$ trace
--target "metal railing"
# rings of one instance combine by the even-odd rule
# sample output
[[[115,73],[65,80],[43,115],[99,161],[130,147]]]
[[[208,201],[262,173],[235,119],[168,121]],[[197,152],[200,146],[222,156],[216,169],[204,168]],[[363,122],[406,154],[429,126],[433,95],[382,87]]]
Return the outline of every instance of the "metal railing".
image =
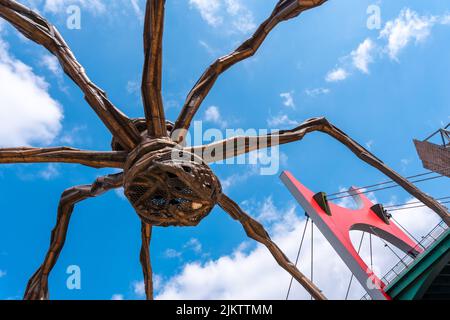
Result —
[[[449,228],[445,222],[442,221],[432,229],[427,235],[422,237],[422,240],[418,243],[414,249],[421,248],[424,252],[414,258],[407,254],[390,269],[380,280],[387,286],[400,276],[403,272],[409,268],[415,260],[423,255],[430,246],[440,239],[440,238]],[[360,300],[371,300],[370,294],[365,294]]]
[[[443,128],[438,130],[424,140],[424,141],[428,141],[438,134],[440,134],[442,142],[442,146],[447,147],[449,146],[450,142],[450,123],[445,127]]]

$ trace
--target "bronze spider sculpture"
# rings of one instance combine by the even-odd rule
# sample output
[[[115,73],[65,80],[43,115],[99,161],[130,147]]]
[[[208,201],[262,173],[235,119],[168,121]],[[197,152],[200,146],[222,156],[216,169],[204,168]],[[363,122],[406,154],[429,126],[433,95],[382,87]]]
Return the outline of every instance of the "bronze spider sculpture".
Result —
[[[315,131],[324,132],[345,145],[361,159],[381,171],[440,215],[446,222],[450,222],[447,210],[441,204],[422,192],[337,128],[323,118],[310,119],[294,129],[257,137],[238,137],[198,147],[184,147],[183,141],[193,118],[220,75],[235,64],[254,55],[270,32],[281,22],[296,17],[304,11],[321,5],[328,0],[279,0],[269,18],[262,23],[253,35],[232,53],[217,60],[205,71],[189,94],[178,118],[174,124],[166,122],[161,91],[162,63],[162,47],[165,0],[147,0],[144,30],[144,46],[145,58],[142,81],[142,96],[146,119],[130,119],[119,110],[99,87],[92,83],[57,29],[40,15],[14,0],[0,0],[0,16],[8,21],[26,37],[43,46],[57,57],[64,71],[81,89],[87,102],[112,134],[112,151],[106,152],[88,151],[64,147],[52,148],[18,148],[0,149],[0,163],[43,163],[48,162],[75,163],[96,168],[121,168],[122,172],[101,177],[92,184],[73,187],[63,193],[59,204],[56,226],[52,232],[50,247],[43,263],[29,281],[23,299],[48,299],[48,277],[63,247],[71,215],[76,204],[86,199],[98,196],[112,189],[123,187],[126,195],[142,221],[142,244],[140,258],[144,275],[146,298],[153,299],[152,271],[149,248],[153,226],[196,226],[217,204],[233,218],[241,223],[248,236],[266,246],[281,267],[288,271],[315,299],[326,299],[321,291],[295,267],[272,240],[262,225],[249,216],[232,200],[222,192],[220,182],[207,164],[257,150],[300,140],[308,133]]]

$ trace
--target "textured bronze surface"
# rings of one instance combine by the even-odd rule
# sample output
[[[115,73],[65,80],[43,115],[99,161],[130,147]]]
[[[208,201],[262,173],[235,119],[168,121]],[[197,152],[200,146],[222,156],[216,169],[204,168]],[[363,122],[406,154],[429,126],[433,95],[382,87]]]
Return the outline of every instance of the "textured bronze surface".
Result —
[[[112,189],[119,188],[123,183],[123,173],[99,177],[92,185],[87,185],[79,186],[68,189],[62,194],[58,208],[57,221],[56,225],[51,234],[50,247],[43,263],[29,281],[25,292],[24,299],[31,300],[39,300],[48,299],[48,277],[50,272],[54,266],[64,245],[66,238],[69,222],[73,211],[76,204],[86,199],[98,196]]]
[[[150,252],[150,245],[152,230],[152,225],[142,222],[141,225],[141,234],[142,242],[140,254],[140,260],[143,272],[144,277],[145,293],[148,300],[153,300],[153,275],[151,263]]]
[[[125,166],[125,180],[124,184],[125,194],[143,221],[156,226],[196,226],[212,209],[216,205],[217,197],[221,192],[220,184],[217,178],[206,163],[200,158],[182,149],[177,148],[174,142],[152,139],[145,142],[132,152]]]
[[[205,72],[187,97],[186,102],[175,124],[165,120],[161,88],[162,66],[162,44],[164,17],[164,0],[147,0],[144,33],[144,49],[145,57],[142,84],[142,95],[145,114],[144,119],[131,119],[126,116],[108,100],[104,91],[91,82],[56,28],[35,12],[14,0],[0,0],[0,16],[8,21],[26,37],[43,46],[56,56],[65,72],[80,88],[85,95],[86,100],[112,134],[111,152],[84,151],[65,147],[49,148],[20,148],[0,149],[0,163],[26,163],[49,162],[75,163],[98,168],[122,168],[124,172],[99,178],[91,185],[74,187],[64,192],[59,205],[56,225],[52,233],[50,247],[43,264],[30,279],[24,295],[24,299],[45,299],[49,297],[47,284],[48,276],[56,262],[64,244],[70,217],[76,203],[100,195],[109,190],[123,187],[126,195],[141,219],[141,229],[142,245],[140,255],[147,299],[153,299],[152,269],[150,258],[150,241],[153,226],[195,226],[218,204],[234,219],[241,223],[248,236],[266,246],[277,262],[299,282],[315,299],[326,299],[321,291],[295,267],[270,238],[262,225],[249,216],[234,202],[222,193],[220,182],[210,168],[208,163],[240,155],[251,151],[301,140],[308,132],[319,131],[326,133],[345,145],[362,160],[380,170],[437,213],[450,225],[447,209],[414,186],[345,134],[323,118],[310,119],[295,129],[260,137],[239,137],[199,147],[185,148],[181,144],[195,114],[220,75],[233,65],[255,54],[269,33],[278,23],[295,17],[304,11],[321,5],[327,0],[279,0],[270,16],[257,30],[254,35],[231,54],[219,59]]]
[[[151,137],[161,137],[168,136],[166,131],[163,101],[161,92],[162,70],[162,45],[163,39],[165,0],[155,0],[153,1],[147,1],[146,8],[146,12],[144,30],[144,48],[145,60],[142,81],[142,96],[147,123],[148,132]]]

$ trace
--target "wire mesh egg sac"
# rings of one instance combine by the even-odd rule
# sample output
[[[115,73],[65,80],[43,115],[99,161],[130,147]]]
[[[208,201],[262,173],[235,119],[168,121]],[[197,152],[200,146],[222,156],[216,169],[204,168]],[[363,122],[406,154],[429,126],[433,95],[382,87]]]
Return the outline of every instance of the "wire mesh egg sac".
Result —
[[[140,158],[132,161],[131,167],[125,169],[125,194],[143,221],[156,226],[195,226],[208,215],[216,203],[218,195],[221,191],[220,183],[207,164],[203,163],[201,159],[189,153],[169,147],[145,153],[140,152]],[[173,154],[177,154],[176,160]]]

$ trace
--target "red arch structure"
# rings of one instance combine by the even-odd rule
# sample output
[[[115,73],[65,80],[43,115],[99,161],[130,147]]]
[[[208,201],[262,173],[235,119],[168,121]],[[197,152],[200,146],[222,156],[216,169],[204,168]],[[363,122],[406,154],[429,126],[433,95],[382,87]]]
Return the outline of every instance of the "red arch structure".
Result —
[[[389,220],[389,216],[381,205],[372,203],[364,194],[360,193],[358,189],[353,187],[349,191],[358,207],[354,210],[342,207],[328,201],[325,193],[320,192],[315,194],[303,185],[289,172],[285,171],[280,178],[321,232],[326,238],[364,288],[374,300],[391,300],[385,292],[386,285],[380,280],[361,258],[355,249],[350,238],[350,231],[357,230],[370,233],[381,238],[414,257],[423,251],[414,241],[394,223]]]

